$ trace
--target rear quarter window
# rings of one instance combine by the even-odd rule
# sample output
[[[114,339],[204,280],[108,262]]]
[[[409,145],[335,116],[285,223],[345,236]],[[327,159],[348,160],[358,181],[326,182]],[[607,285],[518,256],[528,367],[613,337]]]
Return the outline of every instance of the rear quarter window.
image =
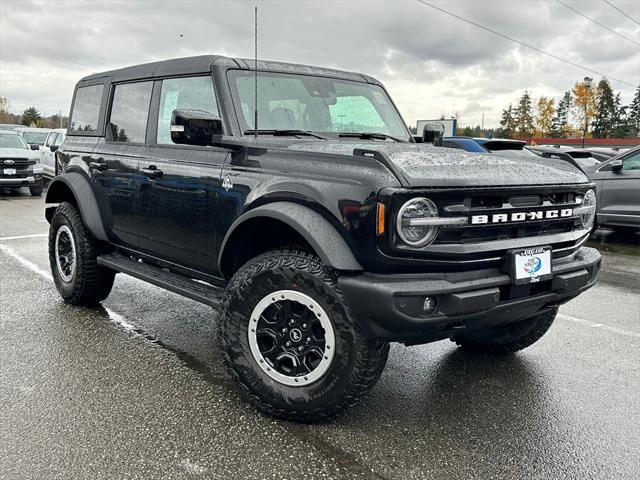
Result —
[[[77,89],[73,106],[69,131],[74,132],[96,132],[99,121],[99,115],[104,85],[100,84],[91,86],[81,87]]]

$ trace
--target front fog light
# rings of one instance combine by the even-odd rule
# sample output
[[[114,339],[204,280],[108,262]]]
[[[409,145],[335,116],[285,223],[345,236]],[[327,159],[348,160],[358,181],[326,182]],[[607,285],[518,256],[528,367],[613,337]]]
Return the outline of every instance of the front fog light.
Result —
[[[427,315],[428,315],[434,312],[436,308],[437,304],[435,297],[431,297],[427,296],[429,297],[425,297],[423,304],[423,313]]]
[[[426,245],[434,240],[438,232],[438,227],[429,224],[428,219],[433,219],[438,217],[438,211],[436,206],[430,199],[419,197],[410,200],[403,205],[398,213],[397,222],[397,232],[401,240],[407,245],[413,247],[421,247]]]
[[[596,214],[596,194],[594,190],[590,190],[584,195],[581,206],[579,209],[581,213],[580,218],[582,224],[585,229],[591,229],[594,223]]]

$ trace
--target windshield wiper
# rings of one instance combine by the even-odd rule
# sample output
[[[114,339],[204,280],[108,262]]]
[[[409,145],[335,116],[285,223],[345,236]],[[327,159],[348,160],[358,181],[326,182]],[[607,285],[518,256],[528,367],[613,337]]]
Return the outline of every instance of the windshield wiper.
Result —
[[[383,140],[390,139],[397,142],[403,142],[403,140],[393,136],[378,132],[344,132],[339,134],[339,137],[348,137],[364,139],[379,139]]]
[[[257,134],[259,135],[264,134],[278,136],[295,136],[297,135],[314,137],[319,139],[328,140],[329,138],[315,133],[311,131],[302,130],[296,129],[259,129],[257,130],[248,130],[244,131],[244,135],[253,134]]]

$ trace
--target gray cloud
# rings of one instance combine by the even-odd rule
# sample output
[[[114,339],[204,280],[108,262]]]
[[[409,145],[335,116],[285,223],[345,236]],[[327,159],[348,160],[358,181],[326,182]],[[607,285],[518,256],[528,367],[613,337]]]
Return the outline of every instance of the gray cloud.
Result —
[[[384,81],[408,121],[459,111],[470,122],[478,122],[484,111],[487,126],[498,122],[500,110],[527,88],[535,95],[559,95],[589,73],[541,55],[413,1],[266,1],[260,2],[260,57],[361,71]],[[251,56],[253,52],[253,2],[189,1],[33,1],[1,0],[0,7],[0,95],[7,96],[15,112],[34,104],[47,113],[68,110],[74,83],[84,75],[108,69],[162,59],[206,53]],[[640,49],[552,1],[479,0],[475,1],[435,1],[436,5],[498,31],[634,84],[640,83]],[[567,0],[572,6],[626,36],[640,41],[640,28],[603,2],[582,2]],[[640,8],[635,1],[614,0],[617,6],[640,17]],[[614,83],[615,90],[622,90],[625,102],[631,98],[633,88]]]

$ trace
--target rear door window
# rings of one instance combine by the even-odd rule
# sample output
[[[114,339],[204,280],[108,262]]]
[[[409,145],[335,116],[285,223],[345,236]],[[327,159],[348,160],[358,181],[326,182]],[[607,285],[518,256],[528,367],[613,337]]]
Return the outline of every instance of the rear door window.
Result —
[[[144,143],[145,139],[153,82],[145,82],[122,84],[116,85],[114,91],[110,116],[109,121],[109,126],[110,140],[118,142],[131,143]]]
[[[101,84],[78,88],[77,90],[74,101],[69,130],[79,132],[96,132],[99,121],[99,116],[103,90],[104,86]]]
[[[191,77],[167,79],[163,80],[162,83],[156,140],[158,144],[173,144],[170,135],[170,124],[173,111],[177,109],[194,110],[204,111],[219,117],[219,115],[211,76],[202,76],[200,77]]]

